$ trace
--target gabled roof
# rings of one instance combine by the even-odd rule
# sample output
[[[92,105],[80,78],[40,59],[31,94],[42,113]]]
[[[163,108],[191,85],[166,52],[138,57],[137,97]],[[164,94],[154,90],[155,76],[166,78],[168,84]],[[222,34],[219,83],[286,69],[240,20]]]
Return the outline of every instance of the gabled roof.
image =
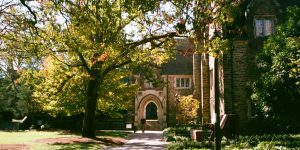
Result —
[[[193,58],[192,58],[194,50],[195,47],[189,39],[176,39],[176,48],[177,52],[175,56],[175,59],[171,60],[167,63],[162,65],[161,74],[166,75],[192,75],[193,73]]]
[[[292,6],[295,5],[300,6],[300,0],[272,0],[272,1],[281,11],[281,13],[283,9],[284,11],[288,6]],[[250,8],[251,9],[258,0],[247,0],[244,2],[248,3],[246,12],[248,12]]]
[[[295,5],[300,6],[300,0],[276,0],[279,4],[282,9],[286,9],[288,6],[292,6]]]

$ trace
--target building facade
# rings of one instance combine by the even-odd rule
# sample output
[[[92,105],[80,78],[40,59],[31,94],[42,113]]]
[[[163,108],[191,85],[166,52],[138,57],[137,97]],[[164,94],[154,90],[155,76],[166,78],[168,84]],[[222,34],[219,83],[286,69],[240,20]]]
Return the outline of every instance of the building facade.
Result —
[[[215,95],[215,63],[214,58],[208,54],[193,54],[194,48],[192,42],[186,39],[178,39],[176,46],[177,50],[176,59],[170,61],[162,66],[157,75],[165,84],[161,87],[154,87],[151,83],[146,81],[139,75],[134,76],[135,82],[140,84],[141,88],[136,95],[134,105],[134,124],[139,126],[142,118],[147,119],[146,129],[162,129],[176,124],[176,106],[178,103],[175,96],[182,95],[192,95],[200,101],[200,118],[203,124],[208,123],[214,123],[216,119],[214,101]],[[275,27],[283,22],[283,14],[288,6],[295,5],[300,6],[300,0],[243,0],[241,6],[243,16],[239,16],[234,30],[239,31],[232,35],[223,31],[225,33],[233,39],[233,48],[229,53],[223,54],[218,64],[218,71],[220,107],[220,114],[237,114],[239,117],[239,121],[241,128],[245,127],[252,116],[250,95],[251,97],[251,91],[248,85],[251,81],[255,80],[257,76],[256,57],[267,37],[275,33]]]
[[[150,82],[143,78],[143,74],[138,74],[134,75],[134,82],[140,85],[140,88],[136,95],[134,104],[135,104],[134,120],[134,124],[139,127],[141,123],[141,119],[146,119],[146,129],[155,130],[160,130],[168,126],[177,124],[176,117],[176,107],[177,103],[176,96],[183,95],[189,95],[193,94],[194,89],[193,76],[193,55],[194,47],[191,41],[184,39],[176,39],[176,52],[175,59],[171,60],[167,63],[162,65],[160,69],[156,70],[157,74],[156,75],[158,79],[162,80],[164,84],[161,86],[156,87]]]
[[[239,121],[241,129],[247,126],[247,124],[252,117],[250,95],[251,97],[251,91],[248,84],[256,79],[257,75],[256,56],[261,49],[262,49],[263,43],[270,35],[275,34],[275,27],[280,24],[283,20],[285,10],[288,6],[295,5],[300,6],[300,1],[296,0],[244,0],[241,6],[243,16],[239,17],[238,18],[235,28],[237,34],[231,35],[224,30],[225,35],[233,39],[233,48],[229,53],[223,54],[219,61],[218,66],[219,82],[220,114],[237,114],[239,117]],[[201,86],[199,90],[201,93],[202,119],[203,123],[214,123],[216,120],[215,116],[216,116],[214,104],[214,97],[215,91],[214,87],[215,79],[215,62],[213,57],[206,54],[202,54],[199,59],[201,60],[201,71],[200,76]]]

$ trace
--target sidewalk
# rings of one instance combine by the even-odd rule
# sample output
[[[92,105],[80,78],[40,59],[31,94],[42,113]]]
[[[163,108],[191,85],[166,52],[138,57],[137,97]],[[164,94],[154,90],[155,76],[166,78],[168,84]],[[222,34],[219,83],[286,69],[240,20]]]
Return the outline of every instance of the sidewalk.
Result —
[[[111,146],[104,147],[104,150],[165,150],[167,149],[167,145],[168,143],[164,141],[162,134],[162,131],[145,131],[145,133],[141,133],[141,131],[139,131],[134,134],[133,134],[128,137],[129,141],[125,144],[120,147],[109,147]]]

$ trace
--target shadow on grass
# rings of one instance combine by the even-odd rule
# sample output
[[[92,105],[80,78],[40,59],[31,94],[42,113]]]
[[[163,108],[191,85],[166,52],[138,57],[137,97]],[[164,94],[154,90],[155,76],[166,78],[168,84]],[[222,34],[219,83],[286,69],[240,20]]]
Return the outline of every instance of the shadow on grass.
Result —
[[[83,149],[96,150],[101,149],[102,145],[99,143],[90,142],[84,143],[79,142],[75,142],[73,143],[56,143],[44,145],[41,145],[33,147],[33,149],[45,149],[62,150],[74,150]]]
[[[8,132],[9,133],[18,132],[22,133],[20,132],[26,132],[26,130],[0,130],[0,132]]]
[[[0,132],[7,132],[11,133],[15,132],[20,133],[31,131],[46,132],[58,132],[58,135],[74,135],[81,136],[81,131],[77,130],[64,130],[56,129],[38,130],[35,129],[31,130],[0,130]],[[133,133],[131,132],[133,131],[123,130],[100,130],[96,131],[96,136],[106,136],[117,137],[124,138]]]
[[[104,136],[117,137],[124,138],[129,137],[127,136],[133,133],[133,131],[123,130],[97,130],[96,132],[95,130],[96,136]],[[69,134],[74,135],[80,136],[82,135],[81,131],[77,130],[51,130],[54,131],[58,131],[59,133],[59,135],[71,135]]]
[[[95,140],[101,142],[105,145],[108,146],[113,146],[122,145],[126,143],[125,140],[116,139],[114,138],[109,138],[101,137],[99,138],[97,137],[92,140]]]
[[[96,137],[94,138],[87,138],[79,136],[64,137],[50,138],[45,138],[37,140],[37,142],[58,145],[78,143],[86,143],[93,144],[91,143],[98,144],[96,143],[101,144],[113,146],[118,145],[122,145],[126,143],[127,141],[124,137],[128,136],[129,132],[125,132],[121,131],[122,132],[114,131],[98,131]],[[73,135],[78,134],[80,133],[76,133],[67,131],[62,131],[64,132],[60,132],[57,134],[64,135]]]
[[[107,136],[116,137],[125,138],[129,135],[132,134],[132,131],[122,130],[113,131],[107,130],[108,131],[104,130],[98,130],[100,131],[96,131],[96,136]]]
[[[83,141],[69,141],[67,142],[60,139],[57,139],[57,141],[52,143],[49,143],[45,145],[40,145],[32,148],[37,149],[44,149],[48,148],[53,149],[73,150],[82,149],[92,149],[90,150],[96,149],[100,149],[103,145],[108,146],[114,146],[123,145],[124,143],[123,141],[117,140],[113,138],[92,138],[94,139],[89,139],[90,141],[86,141],[85,142],[83,138]],[[87,138],[84,139],[88,139],[89,138]]]

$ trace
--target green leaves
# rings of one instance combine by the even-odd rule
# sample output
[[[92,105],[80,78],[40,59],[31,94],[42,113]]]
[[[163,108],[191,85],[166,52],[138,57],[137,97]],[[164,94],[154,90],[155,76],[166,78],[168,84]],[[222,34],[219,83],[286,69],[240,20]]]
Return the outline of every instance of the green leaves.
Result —
[[[18,40],[30,41],[30,46],[25,44],[21,54],[33,55],[29,52],[34,48],[43,64],[37,64],[39,70],[37,74],[33,77],[36,82],[35,86],[32,86],[32,99],[41,105],[43,109],[49,111],[54,115],[58,113],[63,113],[69,115],[82,112],[84,111],[84,105],[89,96],[87,90],[87,83],[91,80],[99,82],[97,86],[91,90],[97,91],[98,106],[98,110],[111,115],[115,115],[113,110],[122,110],[128,107],[138,86],[122,82],[127,78],[131,76],[129,68],[136,65],[154,66],[162,64],[169,58],[171,49],[163,50],[164,48],[173,46],[171,38],[176,35],[163,31],[148,31],[146,27],[156,24],[160,25],[163,24],[161,18],[157,17],[151,19],[146,14],[157,14],[161,2],[157,0],[146,1],[118,0],[113,1],[105,0],[101,0],[97,2],[88,0],[64,1],[59,1],[53,0],[36,4],[41,9],[37,10],[39,28],[38,32],[34,32],[30,29],[27,31],[32,31],[32,35],[27,38],[19,37],[13,37]],[[124,30],[129,26],[134,24],[138,25],[136,29],[142,36],[133,35],[134,39],[128,38],[131,34]],[[9,32],[9,36],[14,36],[14,32]],[[24,30],[23,27],[18,30]],[[11,41],[14,46],[15,42]]]
[[[227,39],[223,39],[219,37],[217,37],[211,40],[210,41],[206,46],[206,49],[208,53],[214,57],[221,57],[219,56],[223,53],[226,53],[230,51],[232,47],[232,43],[231,41]]]
[[[62,113],[69,115],[78,113],[83,112],[83,109],[85,97],[86,79],[83,78],[84,74],[82,71],[75,67],[70,67],[61,63],[56,59],[52,57],[48,57],[45,61],[43,69],[39,73],[37,78],[41,81],[35,85],[35,90],[33,94],[34,100],[41,104],[44,110],[46,110],[54,115]]]
[[[274,36],[269,37],[267,41],[264,43],[264,47],[261,53],[257,56],[258,61],[258,65],[260,73],[258,80],[253,83],[252,87],[253,93],[251,97],[255,106],[258,110],[260,114],[268,118],[277,119],[282,119],[289,122],[294,118],[299,115],[299,112],[295,106],[300,104],[299,98],[300,94],[300,85],[299,87],[300,80],[299,76],[300,44],[300,31],[297,24],[297,19],[300,15],[296,15],[300,12],[298,7],[290,7],[287,12],[287,17],[286,21],[282,25],[278,27]]]

